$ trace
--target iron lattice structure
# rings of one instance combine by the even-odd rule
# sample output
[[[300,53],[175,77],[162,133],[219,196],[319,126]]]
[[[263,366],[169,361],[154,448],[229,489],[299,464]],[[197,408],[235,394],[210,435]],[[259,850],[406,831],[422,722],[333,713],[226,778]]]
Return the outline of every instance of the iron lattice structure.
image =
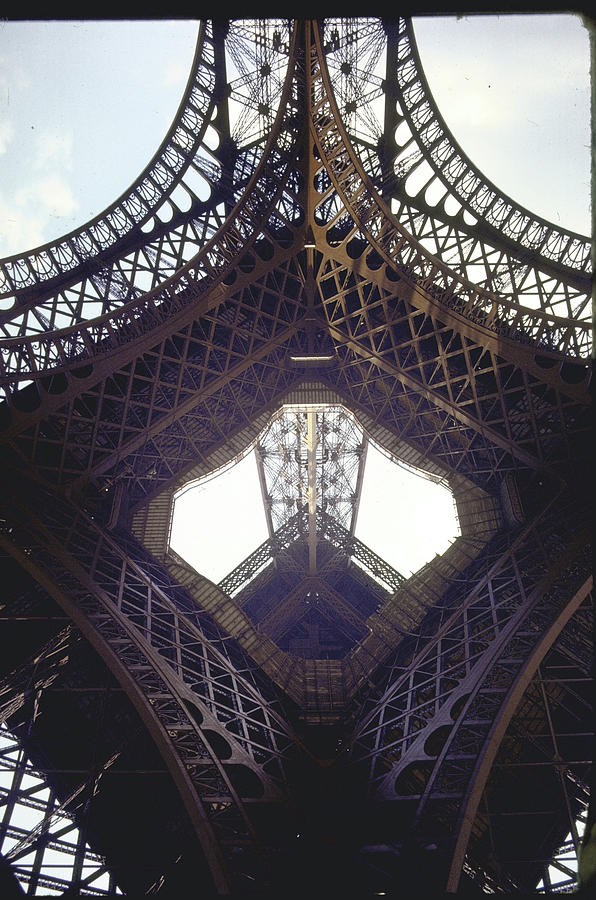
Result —
[[[590,693],[592,586],[590,555],[590,243],[523,210],[481,174],[454,141],[428,90],[409,19],[307,20],[202,21],[187,90],[170,131],[150,165],[111,208],[75,233],[0,263],[2,500],[1,825],[3,885],[84,893],[169,893],[190,882],[201,896],[359,891],[364,896],[400,888],[510,892],[556,889],[548,864],[567,869],[560,848],[579,844],[578,822],[586,816],[593,743]],[[453,490],[461,533],[448,550],[406,579],[355,538],[353,526],[368,439]],[[182,486],[222,466],[255,444],[270,518],[267,542],[217,586],[168,549],[173,499]],[[355,414],[361,438],[332,417],[340,407]],[[317,456],[326,415],[326,456]],[[302,409],[289,425],[280,408]]]

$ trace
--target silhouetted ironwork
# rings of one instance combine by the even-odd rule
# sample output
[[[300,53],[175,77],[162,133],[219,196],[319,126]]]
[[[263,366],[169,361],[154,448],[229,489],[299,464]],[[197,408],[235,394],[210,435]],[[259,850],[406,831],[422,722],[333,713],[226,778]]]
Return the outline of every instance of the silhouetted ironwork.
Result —
[[[483,176],[453,140],[428,89],[409,19],[203,21],[187,90],[173,125],[150,165],[112,207],[76,232],[0,263],[1,606],[4,654],[0,662],[0,825],[2,876],[34,893],[43,887],[92,894],[181,892],[190,879],[199,894],[389,893],[398,888],[511,892],[560,889],[549,864],[575,882],[560,848],[579,845],[578,822],[586,818],[591,772],[590,660],[592,608],[591,533],[590,242],[524,211]],[[461,532],[447,550],[406,578],[354,536],[367,439],[451,488]],[[221,467],[255,445],[269,514],[269,538],[217,586],[168,548],[174,497],[183,486]],[[297,409],[289,444],[282,409]],[[353,412],[358,426],[335,417],[339,408]],[[394,514],[407,527],[407,509]]]

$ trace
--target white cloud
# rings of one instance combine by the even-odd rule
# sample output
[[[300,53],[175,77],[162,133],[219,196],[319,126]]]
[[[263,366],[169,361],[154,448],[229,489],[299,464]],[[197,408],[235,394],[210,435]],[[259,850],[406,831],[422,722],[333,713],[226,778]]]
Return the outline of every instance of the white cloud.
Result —
[[[181,62],[177,61],[170,61],[165,69],[164,78],[164,85],[169,86],[179,84],[185,84],[188,79],[188,65],[186,61]]]
[[[73,132],[60,134],[46,131],[41,133],[37,136],[36,147],[36,154],[34,162],[35,169],[42,169],[46,170],[51,167],[58,166],[62,171],[72,169]]]
[[[533,120],[533,112],[563,102],[567,106],[569,93],[589,92],[589,35],[571,15],[555,16],[471,16],[458,20],[429,17],[415,20],[415,29],[425,71],[440,108],[447,114],[449,125],[484,129],[489,135],[502,133],[505,127],[514,129],[527,120]]]
[[[0,258],[37,247],[58,236],[70,231],[74,226],[73,216],[78,208],[78,204],[68,183],[57,174],[49,174],[31,181],[11,193],[0,194]]]
[[[14,135],[14,129],[10,121],[5,120],[0,122],[0,155],[6,152],[7,147]]]
[[[0,96],[2,103],[6,103],[9,107],[11,103],[11,98],[15,102],[19,102],[19,92],[28,90],[30,83],[30,79],[27,73],[23,67],[20,60],[16,54],[10,51],[10,42],[8,40],[9,52],[4,54],[0,55]]]
[[[26,248],[32,248],[44,243],[44,227],[47,223],[44,215],[37,212],[28,204],[19,208],[10,198],[6,199],[0,195],[0,257],[9,256],[22,251]]]
[[[50,174],[39,181],[37,185],[38,193],[39,198],[46,208],[50,216],[66,216],[72,214],[76,209],[78,205],[74,197],[70,186],[59,176],[54,174]]]

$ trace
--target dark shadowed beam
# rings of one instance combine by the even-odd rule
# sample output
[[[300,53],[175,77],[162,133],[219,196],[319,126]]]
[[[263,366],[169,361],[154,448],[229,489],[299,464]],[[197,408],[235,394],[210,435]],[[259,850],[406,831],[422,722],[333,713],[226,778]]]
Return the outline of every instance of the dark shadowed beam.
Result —
[[[347,339],[344,333],[330,323],[329,331],[338,343],[342,343],[363,360],[375,366],[379,371],[389,374],[417,396],[421,396],[437,407],[475,432],[482,435],[487,441],[507,452],[524,465],[534,469],[542,468],[544,464],[538,457],[523,450],[516,442],[497,432],[476,417],[466,412],[455,402],[451,402],[438,394],[408,373],[404,372],[373,349],[371,345],[363,345],[357,340]]]
[[[482,794],[503,737],[525,691],[538,670],[542,661],[557,639],[566,625],[593,588],[593,578],[591,575],[572,596],[569,601],[539,640],[521,668],[493,722],[482,750],[478,757],[473,775],[468,786],[461,808],[459,816],[456,842],[452,857],[446,889],[449,893],[457,891],[466,851]]]

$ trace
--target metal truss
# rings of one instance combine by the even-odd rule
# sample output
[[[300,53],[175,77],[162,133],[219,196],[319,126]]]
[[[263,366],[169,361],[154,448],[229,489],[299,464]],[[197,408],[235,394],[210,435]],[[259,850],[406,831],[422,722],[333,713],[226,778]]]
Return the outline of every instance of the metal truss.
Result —
[[[94,890],[88,862],[111,875],[105,891],[173,891],[190,871],[198,889],[220,894],[315,889],[406,890],[411,877],[453,892],[474,880],[484,891],[558,890],[548,868],[586,808],[589,776],[586,669],[591,592],[586,474],[591,461],[589,243],[522,210],[481,175],[451,137],[428,90],[408,20],[334,19],[317,21],[249,20],[202,22],[186,94],[162,147],[131,189],[106,212],[70,236],[0,263],[0,389],[2,622],[14,637],[1,664],[0,701],[8,725],[2,758],[10,763],[2,823],[12,842],[12,871],[33,893],[44,885]],[[463,533],[446,552],[406,580],[353,536],[366,438],[320,407],[327,404],[353,412],[367,437],[451,486]],[[170,498],[185,482],[226,462],[253,442],[258,444],[264,495],[271,499],[270,538],[218,587],[166,552]],[[159,554],[144,546],[135,523],[159,509]],[[46,874],[51,851],[68,854],[69,878]],[[30,804],[39,824],[22,830],[8,810]],[[543,808],[532,789],[548,771]],[[290,427],[280,409],[305,405]],[[305,437],[306,454],[292,457]]]
[[[60,628],[26,663],[4,676],[2,683],[2,828],[4,865],[10,864],[14,877],[28,894],[70,891],[100,895],[148,889],[166,880],[172,886],[171,877],[182,847],[188,843],[188,829],[181,806],[167,786],[168,770],[148,741],[141,722],[126,703],[124,694],[105,667],[97,666],[92,649],[73,625]],[[52,631],[57,620],[51,598],[38,596],[29,599],[30,617],[26,627],[34,627],[30,619],[43,620]],[[19,622],[22,603],[4,603],[5,615],[12,614]],[[125,813],[128,805],[144,816],[131,833],[132,819]],[[151,844],[157,827],[159,844]]]
[[[298,114],[295,101],[289,95],[291,81],[287,79],[280,109],[280,119],[276,129],[283,138],[274,142],[271,137],[250,183],[250,189],[234,207],[233,213],[223,227],[202,235],[188,262],[176,256],[176,275],[173,284],[166,278],[162,285],[146,285],[122,297],[114,313],[94,310],[95,317],[81,322],[80,315],[76,315],[76,324],[55,331],[44,322],[44,334],[22,332],[19,324],[18,339],[7,338],[5,345],[8,352],[3,357],[3,378],[10,393],[10,386],[58,370],[69,360],[76,359],[81,366],[96,354],[111,351],[155,328],[159,320],[170,319],[194,299],[197,285],[204,290],[208,285],[221,282],[226,273],[230,276],[239,248],[246,252],[265,226],[278,233],[296,215],[296,204],[291,195],[292,179],[290,173],[292,162],[291,150],[295,146]],[[271,244],[267,240],[259,249],[268,256],[271,250]],[[249,255],[252,265],[247,261],[249,268],[254,268],[255,260]]]
[[[285,409],[260,438],[256,447],[257,463],[259,468],[270,535],[303,507],[314,511],[318,508],[326,512],[350,531],[354,532],[365,451],[365,437],[353,418],[341,410],[328,408]]]
[[[303,564],[297,562],[293,556],[285,552],[299,541],[308,542],[309,522],[307,511],[302,510],[290,519],[220,582],[221,589],[235,598],[240,605],[244,605],[254,588],[251,581],[263,572],[259,586],[267,576],[263,569],[303,573]],[[322,510],[317,510],[317,539],[327,541],[337,552],[322,561],[321,574],[327,575],[338,568],[345,568],[347,560],[353,559],[372,575],[382,596],[386,596],[389,590],[394,592],[406,579],[331,516]]]
[[[52,785],[53,768],[46,763],[45,774],[37,769],[23,748],[19,735],[8,728],[5,721],[15,722],[18,732],[23,731],[18,722],[27,717],[24,707],[31,705],[33,720],[40,715],[43,707],[42,696],[50,688],[56,688],[67,666],[73,644],[81,638],[70,624],[49,641],[30,663],[24,666],[1,688],[0,739],[0,854],[11,865],[14,876],[26,893],[62,892],[73,888],[82,894],[95,895],[121,894],[102,856],[92,851],[77,823],[104,776],[118,757],[118,752],[111,755],[64,797],[59,797]]]
[[[549,628],[557,635],[591,589],[589,537],[579,532],[575,547],[564,540],[570,528],[577,533],[581,527],[571,509],[565,522],[560,503],[554,511],[540,515],[505,551],[502,544],[480,561],[486,575],[475,572],[473,591],[466,597],[464,583],[454,592],[447,607],[438,607],[433,618],[422,632],[401,648],[376,701],[369,697],[363,704],[363,717],[354,734],[352,751],[359,767],[365,766],[368,790],[376,805],[390,803],[403,808],[395,817],[408,819],[406,843],[396,842],[393,852],[398,856],[412,849],[431,848],[429,864],[438,875],[454,853],[448,887],[455,891],[463,860],[458,856],[470,833],[483,780],[497,748],[498,727],[513,710],[509,707],[534,661],[544,652]],[[556,564],[540,565],[540,557],[560,558]],[[532,889],[522,876],[517,889]],[[455,850],[450,835],[457,835]]]
[[[587,320],[581,325],[581,317],[586,315],[585,292],[589,290],[589,281],[585,278],[583,288],[584,304],[574,307],[574,336],[560,332],[560,325],[571,318],[568,294],[563,299],[564,311],[559,325],[559,308],[548,293],[536,286],[525,303],[514,294],[493,293],[494,285],[488,291],[483,287],[484,279],[468,278],[468,271],[457,270],[451,255],[447,264],[436,255],[437,243],[428,252],[424,234],[417,234],[415,246],[406,237],[416,233],[409,214],[406,225],[378,208],[370,191],[364,190],[364,172],[354,156],[350,156],[350,144],[339,125],[340,117],[332,97],[331,85],[327,82],[311,109],[317,137],[317,148],[325,168],[320,189],[322,196],[318,209],[321,224],[338,227],[341,217],[347,211],[352,219],[362,225],[362,233],[354,237],[366,242],[368,252],[376,250],[379,260],[396,262],[423,286],[432,286],[433,293],[461,313],[504,335],[514,335],[517,331],[531,340],[542,341],[547,348],[552,344],[581,358],[589,351],[589,329]],[[487,200],[488,209],[500,208],[506,211],[505,219],[518,221],[516,239],[538,230],[525,215],[506,205],[488,189],[480,190],[486,185],[476,175],[470,194]],[[312,80],[326,83],[325,75],[320,63],[321,53],[313,58]],[[456,246],[460,260],[466,251],[449,236],[441,235],[448,248]],[[589,259],[589,244],[584,242],[581,254],[581,267],[587,266]],[[465,183],[471,179],[463,178],[466,166],[463,160],[453,181]],[[575,239],[568,235],[566,240],[555,239],[555,244],[573,245]],[[544,228],[539,230],[538,246],[544,242]],[[434,175],[433,171],[421,190],[427,190]],[[430,104],[425,103],[429,119],[433,114]],[[334,198],[334,189],[341,195],[341,203]],[[446,157],[453,164],[452,147]],[[484,258],[495,255],[487,251]],[[471,257],[470,267],[477,262]],[[514,269],[510,264],[508,275]]]
[[[406,579],[363,543],[355,537],[332,516],[321,508],[316,508],[314,527],[308,508],[303,508],[275,532],[220,582],[219,587],[243,609],[261,632],[271,638],[283,649],[287,649],[283,637],[294,628],[319,631],[322,626],[328,632],[330,623],[341,630],[343,637],[335,636],[333,649],[326,647],[315,638],[309,638],[307,658],[330,658],[329,653],[341,657],[372,628],[367,619],[403,585]],[[311,570],[311,534],[315,532],[318,554],[315,570]]]
[[[250,159],[255,153],[255,144],[264,142],[279,102],[287,64],[289,37],[287,20],[245,21],[224,25],[208,21],[201,23],[192,71],[181,106],[169,132],[151,164],[116,203],[82,229],[29,254],[12,257],[2,263],[3,334],[20,336],[67,328],[83,320],[96,319],[156,288],[179,270],[180,266],[192,259],[221,226],[233,195],[230,169],[236,166],[237,191],[247,180],[241,148],[251,145]],[[243,109],[234,136],[230,135],[230,105]],[[87,276],[84,265],[91,259],[104,262]],[[256,130],[244,120],[249,112],[262,123]],[[48,295],[43,303],[32,297],[33,287]],[[238,69],[228,89],[226,66]],[[263,113],[263,102],[254,92],[266,91],[268,112]],[[255,42],[254,28],[259,28],[261,39]],[[249,41],[252,53],[245,52]]]
[[[110,262],[110,255],[136,231],[136,243],[145,246],[153,226],[152,215],[171,217],[174,207],[169,207],[169,197],[180,184],[179,177],[188,177],[199,158],[206,162],[213,159],[206,140],[212,118],[217,111],[216,91],[218,72],[216,41],[211,23],[202,23],[198,39],[193,69],[178,115],[155,158],[124,197],[84,228],[65,237],[62,241],[40,248],[31,254],[11,258],[2,263],[3,295],[16,297],[14,313],[19,316],[12,328],[5,326],[5,334],[27,333],[68,326],[71,322],[100,315],[122,301],[117,290],[127,287],[124,273],[118,278],[120,266],[139,273],[144,269],[146,276],[153,280],[151,250],[146,258],[140,247],[132,257]],[[30,317],[23,313],[32,303],[26,299],[32,287],[48,284],[49,294],[57,281],[68,281],[77,287],[59,295],[60,304],[42,304],[37,315],[33,307]],[[77,281],[85,262],[103,255],[107,264],[92,278]],[[192,192],[189,196],[197,203],[198,197]],[[5,302],[2,310],[10,310],[10,304]],[[175,254],[170,266],[176,264]]]
[[[102,533],[91,517],[50,496],[40,519],[24,505],[26,489],[22,484],[13,505],[14,516],[4,546],[42,581],[47,580],[49,589],[101,651],[113,654],[110,667],[120,671],[121,677],[133,677],[156,731],[154,737],[167,746],[178,770],[179,788],[188,795],[189,809],[216,881],[223,887],[229,877],[215,847],[214,832],[224,845],[233,836],[228,864],[234,859],[238,838],[255,852],[256,833],[238,791],[250,794],[254,801],[279,802],[285,794],[281,766],[285,747],[294,740],[284,721],[262,697],[250,665],[228,654],[225,636],[202,631],[210,623],[182,597],[181,589],[169,584],[164,572],[160,586],[155,563],[146,574],[142,552],[136,561],[133,547]],[[176,601],[167,596],[173,589]]]
[[[580,841],[587,814],[594,733],[591,697],[593,649],[588,637],[593,626],[593,595],[588,594],[539,665],[508,727],[483,793],[467,855],[468,865],[479,855],[477,847],[489,839],[492,848],[493,870],[475,874],[479,882],[497,881],[505,875],[510,883],[525,885],[544,893],[567,891],[577,883],[577,861]],[[532,848],[536,854],[534,860],[518,838],[522,832],[533,833]],[[553,838],[559,841],[558,852],[552,857]],[[513,791],[508,788],[508,781],[516,786]]]
[[[489,182],[465,155],[449,131],[431,95],[417,51],[413,23],[405,19],[390,21],[370,20],[358,30],[349,20],[327,21],[325,34],[338,33],[327,60],[342,117],[367,171],[383,195],[390,201],[393,213],[425,247],[468,280],[507,297],[512,304],[541,309],[557,317],[588,321],[590,244],[583,236],[557,228],[521,208]],[[546,346],[558,346],[555,319],[553,331],[542,338]],[[586,352],[576,345],[578,356]]]
[[[0,731],[2,786],[1,793],[3,814],[0,826],[1,850],[3,858],[11,864],[14,873],[24,892],[32,895],[42,892],[62,893],[74,889],[83,895],[100,896],[121,894],[105,865],[105,860],[92,852],[74,822],[64,810],[65,804],[56,797],[42,774],[35,769],[12,734],[3,725]]]

